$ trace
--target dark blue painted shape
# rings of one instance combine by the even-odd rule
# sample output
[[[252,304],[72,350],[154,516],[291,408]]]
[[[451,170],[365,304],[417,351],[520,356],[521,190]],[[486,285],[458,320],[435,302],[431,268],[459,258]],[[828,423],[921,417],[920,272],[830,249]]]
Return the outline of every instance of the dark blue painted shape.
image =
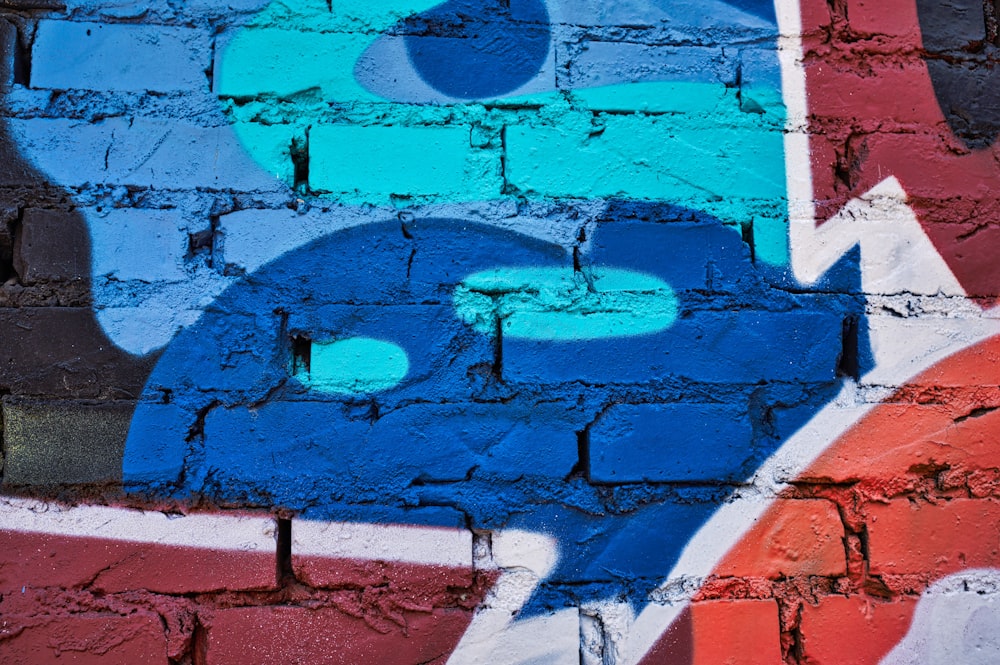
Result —
[[[129,492],[289,509],[306,518],[494,529],[519,528],[548,533],[559,541],[561,557],[550,579],[522,613],[526,616],[568,602],[620,596],[639,604],[667,574],[690,536],[727,497],[717,481],[745,478],[807,418],[835,396],[840,383],[835,374],[843,318],[864,311],[853,296],[776,289],[753,263],[738,234],[702,213],[661,205],[614,206],[618,220],[599,224],[582,269],[606,266],[652,274],[675,287],[682,311],[674,326],[660,333],[593,341],[498,340],[460,322],[451,295],[465,276],[495,267],[571,267],[573,258],[563,248],[503,230],[455,220],[417,220],[402,229],[397,221],[340,231],[286,254],[230,288],[165,350],[144,391],[131,425],[123,467],[125,486]],[[310,391],[291,374],[294,336],[323,340],[364,336],[394,343],[406,351],[411,369],[400,385],[377,393],[341,396]],[[698,418],[721,422],[720,436],[739,436],[736,445],[673,445],[663,432],[699,431]],[[642,460],[614,448],[614,403],[624,416]],[[161,387],[173,391],[168,404]],[[607,473],[621,468],[624,478]]]
[[[514,91],[532,79],[543,66],[550,47],[549,19],[543,0],[511,0],[507,3],[496,0],[450,0],[408,20],[411,25],[434,24],[433,34],[409,34],[406,39],[408,54],[415,68],[425,82],[444,94],[461,99],[479,99],[493,97]]]
[[[774,0],[725,0],[726,3],[741,10],[767,20],[773,23],[777,22],[775,10]]]

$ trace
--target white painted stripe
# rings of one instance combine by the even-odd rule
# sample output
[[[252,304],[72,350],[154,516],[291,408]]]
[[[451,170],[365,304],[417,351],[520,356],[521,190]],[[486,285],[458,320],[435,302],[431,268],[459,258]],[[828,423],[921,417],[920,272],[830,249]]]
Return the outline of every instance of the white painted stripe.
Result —
[[[1,498],[0,503],[0,531],[45,534],[57,536],[96,538],[117,541],[214,550],[275,553],[275,522],[273,518],[248,515],[193,514],[184,516],[167,515],[161,512],[102,506],[81,506],[69,507],[31,499]]]
[[[399,525],[327,522],[303,520],[292,520],[292,551],[294,555],[373,560],[392,562],[472,568],[473,563],[472,533],[465,530]]]

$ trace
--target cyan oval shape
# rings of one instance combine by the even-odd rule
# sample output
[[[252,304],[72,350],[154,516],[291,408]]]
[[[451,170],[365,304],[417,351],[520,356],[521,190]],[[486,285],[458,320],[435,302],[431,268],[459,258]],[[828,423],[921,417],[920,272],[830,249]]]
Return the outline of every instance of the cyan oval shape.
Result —
[[[557,341],[592,340],[656,333],[669,328],[678,316],[678,301],[674,291],[667,283],[652,275],[616,268],[596,267],[580,273],[569,268],[501,267],[469,275],[455,290],[453,299],[458,317],[481,333],[494,334],[497,320],[501,321],[503,335],[514,338]]]
[[[342,395],[363,394],[386,390],[396,386],[404,379],[409,370],[409,360],[404,349],[395,343],[364,337],[355,337],[318,343],[314,342],[311,347],[309,369],[301,368],[295,372],[295,377],[305,386],[324,393]]]

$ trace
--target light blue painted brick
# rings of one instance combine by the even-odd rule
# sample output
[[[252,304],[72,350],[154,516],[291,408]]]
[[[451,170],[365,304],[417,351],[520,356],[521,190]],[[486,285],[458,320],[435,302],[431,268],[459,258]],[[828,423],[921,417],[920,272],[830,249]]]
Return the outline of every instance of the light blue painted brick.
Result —
[[[582,52],[570,65],[570,83],[572,88],[646,81],[695,81],[702,82],[714,80],[722,84],[735,78],[736,62],[727,60],[721,47],[671,46],[652,46],[627,42],[593,41],[585,44]]]
[[[220,240],[217,247],[217,256],[224,265],[248,272],[252,272],[266,263],[315,239],[338,230],[364,223],[384,219],[355,208],[345,208],[332,215],[316,207],[305,213],[287,209],[267,210],[242,210],[220,216],[219,222]]]
[[[31,85],[36,88],[55,89],[82,89],[100,91],[156,91],[161,92],[208,89],[208,80],[205,72],[211,61],[211,43],[208,34],[192,29],[175,27],[88,23],[52,20],[41,20],[32,51]]]
[[[98,279],[108,276],[120,281],[137,280],[146,282],[179,281],[185,279],[184,258],[187,250],[188,234],[184,212],[172,210],[112,209],[99,214],[91,211],[86,215],[92,238],[93,274]]]
[[[132,122],[119,117],[95,123],[60,119],[9,120],[8,126],[22,153],[51,178],[67,186],[80,186],[88,184],[116,184],[174,189],[198,188],[277,191],[287,187],[256,164],[229,127],[202,127],[178,121],[163,121],[139,118]]]
[[[589,26],[664,26],[676,33],[693,33],[737,28],[740,39],[749,39],[748,34],[772,34],[776,32],[774,26],[764,19],[742,11],[724,0],[699,0],[684,2],[651,2],[647,0],[617,0],[613,3],[606,0],[555,0],[549,3],[550,16],[555,22]]]

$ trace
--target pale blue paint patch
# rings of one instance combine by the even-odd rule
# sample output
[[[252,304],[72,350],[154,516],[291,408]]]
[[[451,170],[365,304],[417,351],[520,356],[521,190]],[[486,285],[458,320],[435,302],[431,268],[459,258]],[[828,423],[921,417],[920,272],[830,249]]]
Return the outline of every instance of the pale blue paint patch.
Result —
[[[678,315],[678,301],[673,289],[663,281],[651,275],[621,269],[597,267],[583,273],[564,268],[506,267],[475,273],[464,280],[455,290],[454,302],[458,316],[475,329],[486,334],[495,334],[497,319],[502,323],[502,335],[513,338],[560,341],[605,339],[655,333],[670,328]]]
[[[323,393],[344,395],[372,393],[393,388],[403,380],[409,371],[409,361],[404,348],[391,342],[361,337],[312,344],[309,368],[296,368],[294,375],[303,385]]]

